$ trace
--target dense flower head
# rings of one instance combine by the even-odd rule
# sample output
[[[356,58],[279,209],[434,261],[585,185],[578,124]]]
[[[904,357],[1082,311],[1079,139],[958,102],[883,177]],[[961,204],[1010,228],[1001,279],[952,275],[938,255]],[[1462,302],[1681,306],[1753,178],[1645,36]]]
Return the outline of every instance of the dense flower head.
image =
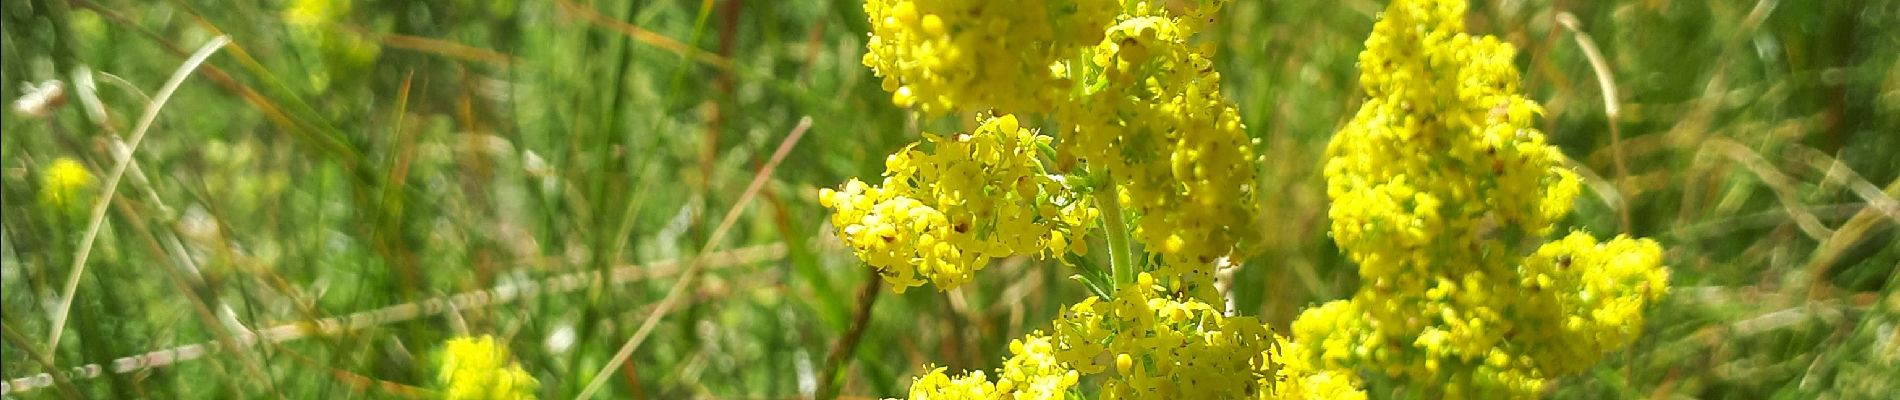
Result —
[[[1021,339],[1013,340],[1010,345],[1011,356],[997,372],[996,381],[989,381],[983,371],[977,370],[954,376],[947,375],[944,368],[936,368],[913,381],[908,398],[917,400],[964,399],[1055,400],[1066,398],[1067,394],[1078,382],[1080,374],[1057,358],[1050,337],[1039,332],[1034,332]]]
[[[1575,373],[1591,366],[1603,350],[1622,347],[1632,342],[1641,331],[1642,313],[1645,305],[1655,301],[1667,288],[1667,273],[1655,266],[1660,265],[1660,247],[1651,239],[1633,239],[1622,235],[1603,243],[1585,232],[1573,232],[1561,239],[1544,244],[1519,266],[1519,286],[1534,291],[1550,291],[1548,296],[1532,296],[1517,315],[1548,318],[1544,320],[1516,321],[1522,326],[1556,326],[1561,328],[1532,330],[1519,335],[1524,340],[1557,344],[1530,349],[1537,367],[1555,374]]]
[[[1038,158],[1038,147],[1048,145],[1050,138],[1023,127],[1013,114],[985,119],[975,131],[945,136],[926,134],[924,139],[888,156],[882,185],[871,186],[854,179],[838,190],[821,189],[820,203],[834,210],[831,221],[843,241],[898,291],[930,282],[945,290],[956,288],[986,266],[990,259],[1018,255],[1056,255],[1082,249],[1079,238],[1098,214],[1079,194],[1070,192],[1059,175],[1048,174]]]
[[[448,399],[483,400],[500,400],[533,399],[537,381],[512,359],[506,346],[493,337],[484,335],[477,337],[460,337],[449,340],[442,351],[439,368],[438,382],[444,390],[444,397]]]
[[[1119,8],[1114,0],[867,0],[864,8],[872,23],[868,51],[862,62],[875,70],[898,106],[915,106],[929,112],[946,112],[956,108],[971,109],[997,108],[1011,112],[1039,112],[1060,99],[1071,85],[1063,61],[1080,47],[1097,42]]]
[[[1111,300],[1093,296],[1068,307],[1051,333],[1035,332],[1010,343],[1010,355],[991,382],[981,370],[953,376],[936,367],[912,383],[910,399],[1062,399],[1085,375],[1105,375],[1100,395],[1108,399],[1364,399],[1354,376],[1343,371],[1320,369],[1310,363],[1281,365],[1286,340],[1253,318],[1228,316],[1210,305],[1161,287],[1152,275],[1143,273],[1136,284],[1122,287]]]
[[[1078,166],[1111,182],[1100,189],[1129,205],[1126,210],[1136,223],[1132,234],[1157,258],[1143,262],[1168,286],[1210,301],[1217,296],[1211,279],[1218,264],[1247,253],[1244,245],[1259,235],[1252,223],[1256,157],[1236,108],[1221,95],[1220,74],[1213,70],[1212,48],[1191,41],[1227,0],[1203,0],[1179,3],[1093,0],[1005,2],[984,0],[916,1],[869,0],[865,5],[873,26],[865,62],[879,73],[898,105],[939,112],[954,109],[1049,114],[1064,124],[1056,165],[1066,172]]]
[[[1060,399],[1065,397],[1066,392],[1077,384],[1080,374],[1057,356],[1052,338],[1040,332],[1035,332],[1022,339],[1013,340],[1010,345],[1011,356],[998,372],[997,389],[1002,392],[1012,393],[1014,399]]]
[[[1462,22],[1466,7],[1463,0],[1395,0],[1377,23],[1359,59],[1367,102],[1330,143],[1325,167],[1334,241],[1359,267],[1362,285],[1352,298],[1306,310],[1293,326],[1303,352],[1323,365],[1352,366],[1424,382],[1448,397],[1535,397],[1550,377],[1578,371],[1631,340],[1641,330],[1643,309],[1667,290],[1659,247],[1651,240],[1621,238],[1602,244],[1586,233],[1574,233],[1556,242],[1535,246],[1569,210],[1580,189],[1577,176],[1562,165],[1562,155],[1530,124],[1542,108],[1518,94],[1512,47],[1492,37],[1465,34]]]
[[[971,371],[967,373],[953,376],[946,374],[946,367],[931,368],[929,373],[916,378],[910,386],[908,399],[917,400],[984,400],[1001,399],[1001,394],[996,389],[996,385],[988,379],[982,371]]]
[[[1268,396],[1259,396],[1260,399],[1299,399],[1364,400],[1368,397],[1361,388],[1358,376],[1349,370],[1330,368],[1315,362],[1316,358],[1306,353],[1310,348],[1298,344],[1287,337],[1279,337],[1276,349],[1280,353],[1272,359],[1281,363],[1277,378],[1279,383]]]
[[[1251,317],[1229,317],[1210,304],[1176,294],[1158,285],[1151,274],[1142,273],[1135,284],[1120,288],[1112,300],[1101,301],[1093,298],[1071,307],[1056,324],[1060,327],[1058,341],[1073,346],[1079,344],[1100,354],[1077,352],[1064,354],[1077,360],[1074,364],[1090,364],[1097,359],[1115,359],[1115,372],[1103,386],[1103,398],[1167,398],[1208,399],[1245,397],[1272,390],[1278,364],[1271,357],[1276,338],[1268,328]],[[1089,370],[1103,369],[1090,366]]]
[[[1220,259],[1245,254],[1241,246],[1258,234],[1253,227],[1252,197],[1257,160],[1236,108],[1221,95],[1220,74],[1212,69],[1212,50],[1189,41],[1203,20],[1224,2],[1205,2],[1179,17],[1164,8],[1139,2],[1114,25],[1108,27],[1106,37],[1091,50],[1083,78],[1087,92],[1077,101],[1065,103],[1057,113],[1074,128],[1062,144],[1065,154],[1095,170],[1104,170],[1125,189],[1124,200],[1140,218],[1134,236],[1160,257],[1158,276],[1165,282],[1209,301],[1215,297],[1211,277]]]
[[[1236,398],[1291,399],[1363,396],[1349,374],[1306,367],[1287,369],[1279,352],[1286,341],[1254,318],[1225,315],[1219,308],[1160,286],[1152,274],[1142,273],[1135,284],[1122,287],[1111,300],[1092,297],[1069,307],[1056,324],[1055,342],[1057,358],[1087,375],[1114,369],[1102,387],[1103,398],[1231,399]]]
[[[951,110],[1048,115],[1061,125],[1059,143],[1045,136],[1022,133],[1013,117],[999,117],[967,135],[934,136],[890,156],[882,184],[874,186],[856,180],[819,194],[843,240],[899,290],[929,282],[947,289],[966,281],[992,257],[1081,251],[1082,235],[1098,216],[1085,197],[1106,211],[1114,282],[1079,274],[1098,294],[1069,307],[1047,335],[1039,332],[1011,343],[1011,356],[991,379],[981,370],[953,376],[938,367],[912,383],[910,398],[1056,398],[1076,393],[1077,380],[1098,374],[1103,398],[1363,399],[1355,374],[1316,362],[1282,363],[1284,349],[1301,350],[1254,318],[1225,314],[1214,280],[1216,269],[1247,255],[1257,233],[1252,210],[1257,159],[1236,107],[1224,98],[1211,47],[1193,41],[1227,0],[1160,1],[1105,1],[867,0],[866,9],[873,25],[865,64],[876,70],[897,105],[937,113]],[[1122,233],[1131,233],[1148,255],[1134,260]],[[1032,148],[1055,148],[1045,167]]]

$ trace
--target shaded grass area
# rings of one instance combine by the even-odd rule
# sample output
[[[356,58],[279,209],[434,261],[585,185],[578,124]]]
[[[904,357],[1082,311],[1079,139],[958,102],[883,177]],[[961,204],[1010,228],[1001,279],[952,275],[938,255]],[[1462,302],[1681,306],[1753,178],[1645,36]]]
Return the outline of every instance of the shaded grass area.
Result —
[[[775,254],[706,270],[625,364],[611,369],[601,398],[793,398],[815,394],[841,337],[862,337],[838,364],[838,392],[847,397],[897,396],[927,363],[961,369],[994,368],[1014,339],[1088,293],[1053,261],[1000,261],[960,291],[884,293],[854,331],[867,279],[862,266],[833,239],[814,190],[882,170],[884,155],[926,132],[958,130],[967,116],[916,116],[896,109],[860,62],[867,25],[856,1],[207,1],[31,0],[0,4],[0,92],[11,103],[40,81],[61,80],[64,101],[43,118],[10,109],[0,121],[1,310],[5,378],[47,373],[52,386],[19,397],[427,397],[440,342],[460,334],[504,337],[549,399],[579,394],[678,282],[667,261],[731,256],[711,249],[780,248]],[[1593,179],[1569,225],[1657,238],[1666,248],[1674,290],[1651,315],[1640,342],[1582,375],[1557,381],[1554,398],[1880,398],[1900,389],[1900,295],[1894,294],[1900,237],[1900,8],[1880,1],[1474,1],[1471,28],[1517,44],[1527,95],[1546,105],[1543,130]],[[1357,274],[1326,236],[1326,200],[1318,170],[1329,135],[1361,102],[1354,62],[1380,2],[1235,2],[1205,39],[1219,48],[1217,68],[1262,150],[1261,253],[1227,276],[1235,308],[1283,327],[1305,306],[1351,294]],[[221,34],[234,40],[183,83],[134,152],[138,167],[110,197],[59,344],[48,343],[87,221],[83,213],[43,202],[45,168],[57,157],[72,157],[103,178],[157,90],[192,50]],[[67,379],[65,368],[207,342],[202,358],[89,379]],[[612,271],[642,271],[626,280],[580,279],[568,290],[482,305],[455,303],[456,295]],[[746,207],[732,209],[781,140],[805,116],[813,125]],[[323,332],[321,321],[418,303],[443,305],[412,317]],[[284,325],[320,333],[269,344],[242,345],[243,333]],[[1578,45],[1579,33],[1601,46],[1601,72]],[[1620,112],[1611,118],[1598,79],[1611,80]],[[723,243],[707,243],[728,213],[739,213]],[[1574,32],[1557,23],[1565,13],[1578,21]],[[1075,260],[1105,265],[1106,252]]]

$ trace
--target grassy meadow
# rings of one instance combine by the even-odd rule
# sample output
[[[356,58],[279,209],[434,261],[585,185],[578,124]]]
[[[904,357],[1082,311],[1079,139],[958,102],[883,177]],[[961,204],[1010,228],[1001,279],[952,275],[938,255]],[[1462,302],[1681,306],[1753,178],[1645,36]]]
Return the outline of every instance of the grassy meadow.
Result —
[[[703,0],[9,0],[0,6],[0,202],[0,365],[10,398],[436,398],[443,343],[459,336],[494,336],[536,381],[539,398],[876,398],[900,396],[927,365],[991,370],[1008,354],[1009,343],[1091,293],[1054,260],[1006,258],[949,293],[927,287],[894,294],[838,240],[817,190],[883,172],[885,156],[922,135],[971,129],[970,115],[927,115],[900,109],[862,61],[869,27],[859,0]],[[1672,288],[1652,310],[1640,340],[1582,374],[1556,380],[1548,398],[1715,398],[1884,399],[1900,394],[1900,37],[1900,2],[1889,0],[1476,0],[1467,24],[1516,45],[1525,95],[1547,108],[1539,123],[1587,181],[1567,226],[1653,238],[1662,245]],[[1231,308],[1284,328],[1306,306],[1352,295],[1358,270],[1330,240],[1322,165],[1327,142],[1364,99],[1355,62],[1383,1],[1234,1],[1203,37],[1260,153],[1257,254],[1221,276]],[[1411,398],[1403,388],[1371,385],[1372,398]],[[1078,261],[1106,264],[1110,254],[1093,245]]]

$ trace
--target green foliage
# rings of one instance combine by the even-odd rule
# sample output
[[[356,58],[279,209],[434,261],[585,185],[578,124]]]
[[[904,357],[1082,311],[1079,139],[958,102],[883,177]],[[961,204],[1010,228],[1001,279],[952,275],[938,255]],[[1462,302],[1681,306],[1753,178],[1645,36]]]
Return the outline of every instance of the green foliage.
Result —
[[[971,131],[969,113],[913,114],[894,107],[880,77],[863,65],[872,24],[859,1],[353,1],[320,24],[298,25],[289,12],[308,1],[22,0],[0,4],[0,230],[0,366],[7,380],[60,370],[22,398],[427,397],[440,394],[435,353],[454,337],[490,335],[510,349],[543,398],[572,398],[634,332],[728,213],[741,213],[726,239],[703,257],[704,275],[606,384],[600,398],[785,398],[813,394],[833,348],[854,329],[862,287],[875,281],[831,230],[816,189],[881,171],[889,154],[929,132]],[[1661,245],[1672,288],[1651,310],[1639,339],[1578,374],[1547,382],[1545,397],[1881,398],[1900,381],[1900,281],[1900,205],[1900,11],[1885,1],[1628,1],[1474,1],[1466,29],[1515,45],[1522,93],[1546,109],[1537,127],[1572,160],[1583,183],[1572,214],[1557,225],[1652,238]],[[1244,243],[1251,255],[1217,277],[1224,299],[1208,305],[1286,328],[1303,307],[1351,296],[1362,285],[1355,264],[1332,242],[1322,170],[1326,144],[1364,103],[1355,63],[1383,1],[1233,2],[1191,42],[1218,55],[1210,61],[1259,162]],[[842,394],[897,397],[930,363],[954,371],[1000,369],[1017,341],[1091,294],[1057,264],[1108,265],[1107,245],[1095,238],[1081,255],[1000,258],[958,290],[886,293],[869,309],[854,351],[841,352]],[[93,176],[96,195],[118,162],[112,149],[128,136],[154,93],[193,49],[220,34],[235,40],[187,80],[161,112],[107,209],[60,344],[46,343],[88,221],[43,206],[47,171],[68,158]],[[806,115],[814,124],[747,208],[729,209],[788,130]],[[1596,43],[1620,113],[1607,113],[1597,71],[1558,16],[1567,12]],[[119,374],[113,360],[168,349],[206,352],[196,358]],[[27,85],[61,81],[43,117],[20,109]],[[1419,398],[1420,389],[1391,379],[1368,379],[1371,398]],[[527,285],[542,289],[474,303],[459,295]],[[70,369],[89,363],[108,373],[87,380]],[[1054,122],[1025,118],[1024,128],[1055,129]],[[250,329],[276,344],[247,344]]]

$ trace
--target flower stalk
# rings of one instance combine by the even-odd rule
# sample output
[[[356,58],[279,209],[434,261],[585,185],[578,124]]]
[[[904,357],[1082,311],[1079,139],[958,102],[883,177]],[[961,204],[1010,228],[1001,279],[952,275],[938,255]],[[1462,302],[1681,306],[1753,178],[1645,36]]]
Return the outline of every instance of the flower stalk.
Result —
[[[1097,205],[1103,216],[1102,221],[1108,244],[1112,276],[1114,280],[1112,287],[1125,286],[1135,282],[1135,269],[1128,234],[1128,228],[1125,222],[1118,195],[1111,187],[1105,190],[1098,190],[1094,195]]]

